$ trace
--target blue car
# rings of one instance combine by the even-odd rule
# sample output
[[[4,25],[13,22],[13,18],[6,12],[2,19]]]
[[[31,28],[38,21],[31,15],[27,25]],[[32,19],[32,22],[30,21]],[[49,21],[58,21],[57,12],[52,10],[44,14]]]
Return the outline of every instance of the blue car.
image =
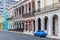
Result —
[[[42,30],[38,30],[38,31],[34,33],[34,36],[42,37],[46,37],[47,35],[47,33]]]

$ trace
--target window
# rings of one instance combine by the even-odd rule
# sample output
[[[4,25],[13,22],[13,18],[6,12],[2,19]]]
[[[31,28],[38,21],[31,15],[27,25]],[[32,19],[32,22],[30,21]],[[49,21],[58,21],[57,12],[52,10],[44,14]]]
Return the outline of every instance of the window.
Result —
[[[2,8],[0,7],[0,9],[4,9]]]
[[[24,6],[22,6],[22,15],[24,12]]]
[[[21,7],[19,7],[19,15],[21,15]]]
[[[35,1],[32,1],[32,10],[34,14],[35,12]]]
[[[16,11],[17,17],[18,15],[18,9],[17,7]]]
[[[44,22],[45,28],[43,29],[47,30],[48,21],[48,17],[45,17],[45,24]]]
[[[35,3],[36,2],[32,1],[32,7],[34,11],[35,9]]]
[[[31,11],[31,3],[29,3],[29,11]]]
[[[2,11],[0,10],[0,12],[4,12]]]
[[[15,14],[15,18],[16,16],[16,9],[14,10]]]
[[[38,1],[38,9],[40,9],[40,1]]]
[[[27,3],[26,5],[26,14],[27,12]]]

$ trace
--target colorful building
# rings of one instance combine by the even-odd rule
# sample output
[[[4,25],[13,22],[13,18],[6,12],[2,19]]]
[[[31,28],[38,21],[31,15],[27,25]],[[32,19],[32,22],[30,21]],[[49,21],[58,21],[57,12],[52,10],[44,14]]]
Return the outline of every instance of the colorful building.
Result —
[[[4,18],[4,16],[2,15],[0,15],[0,30],[3,30],[3,26],[4,28],[3,24],[4,20],[3,22]]]
[[[9,14],[14,14],[12,15],[13,17],[13,18],[7,21],[11,23],[11,24],[8,25],[12,25],[14,26],[9,26],[9,29],[16,31],[20,31],[24,33],[32,34],[38,30],[43,30],[49,35],[46,35],[50,37],[53,36],[60,37],[60,0],[21,0],[21,1],[15,4],[9,8]]]
[[[4,31],[7,31],[8,29],[8,20],[7,22],[8,16],[8,12],[5,12],[4,15]]]

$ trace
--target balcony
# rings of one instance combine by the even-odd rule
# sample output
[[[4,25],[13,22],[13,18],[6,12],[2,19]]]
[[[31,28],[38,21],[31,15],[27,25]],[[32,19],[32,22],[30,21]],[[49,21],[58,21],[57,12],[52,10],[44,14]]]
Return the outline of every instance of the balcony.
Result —
[[[14,19],[12,20],[16,20],[22,18],[22,16],[20,15],[12,18]]]
[[[39,9],[37,9],[35,15],[43,14],[49,12],[57,10],[60,8],[60,2],[56,3],[55,3],[51,5],[46,6],[46,7]]]
[[[7,21],[9,22],[13,20],[13,16],[11,17],[9,17],[5,20],[9,20]]]
[[[42,14],[53,11],[58,10],[60,7],[60,2],[56,3],[55,3],[51,5],[49,5],[43,8],[32,11],[28,13],[23,14],[24,19],[25,18],[30,17],[37,15]]]
[[[31,11],[27,13],[23,13],[22,15],[15,17],[13,17],[13,20],[15,20],[19,19],[24,18],[32,17],[36,15],[42,14],[53,11],[58,10],[60,7],[60,2],[56,3],[55,3],[51,5],[49,5],[43,8],[32,11]]]
[[[24,18],[36,16],[34,15],[36,10],[35,10],[33,11],[32,11],[28,13],[23,14],[23,16]]]

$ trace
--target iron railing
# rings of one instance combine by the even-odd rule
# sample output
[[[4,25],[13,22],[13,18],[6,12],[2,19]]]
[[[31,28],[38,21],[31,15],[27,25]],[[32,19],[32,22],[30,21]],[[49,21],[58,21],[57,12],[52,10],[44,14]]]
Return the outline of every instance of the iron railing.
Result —
[[[34,15],[36,12],[36,10],[32,11],[31,11],[27,13],[23,14],[22,18],[23,17],[30,17],[34,16]]]

